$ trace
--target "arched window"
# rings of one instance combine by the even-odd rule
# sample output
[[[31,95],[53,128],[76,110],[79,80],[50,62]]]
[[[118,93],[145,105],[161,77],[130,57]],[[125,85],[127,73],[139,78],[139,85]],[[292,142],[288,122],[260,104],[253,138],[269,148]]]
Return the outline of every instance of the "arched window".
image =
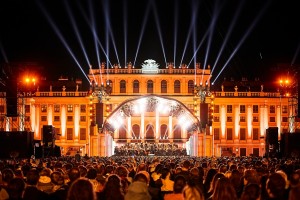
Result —
[[[139,139],[140,135],[140,126],[138,124],[134,124],[132,127],[132,138],[135,139]]]
[[[133,85],[133,93],[139,93],[139,81],[138,80],[134,80]]]
[[[153,125],[149,124],[146,126],[146,128],[145,137],[148,143],[149,142],[154,142],[155,137],[154,136],[154,129]]]
[[[111,94],[113,90],[113,82],[111,80],[107,80],[106,83],[106,92],[109,94]]]
[[[174,85],[174,93],[180,93],[180,81],[179,80],[175,80]]]
[[[194,81],[193,80],[189,80],[188,83],[188,92],[189,94],[193,94],[194,92]]]
[[[180,142],[181,138],[181,126],[179,125],[175,125],[174,128],[173,132],[174,136],[174,142]]]
[[[161,93],[167,93],[167,81],[166,80],[162,80],[161,83]]]
[[[152,80],[148,80],[147,83],[147,93],[148,93],[152,94],[153,92],[153,81]]]
[[[162,124],[160,127],[160,138],[162,139],[166,139],[168,136],[168,126],[166,124]]]
[[[119,141],[122,142],[126,142],[125,138],[126,140],[126,128],[123,126],[122,125],[119,129],[119,139],[123,141]]]
[[[120,83],[120,93],[126,93],[126,81],[125,80],[121,80]]]

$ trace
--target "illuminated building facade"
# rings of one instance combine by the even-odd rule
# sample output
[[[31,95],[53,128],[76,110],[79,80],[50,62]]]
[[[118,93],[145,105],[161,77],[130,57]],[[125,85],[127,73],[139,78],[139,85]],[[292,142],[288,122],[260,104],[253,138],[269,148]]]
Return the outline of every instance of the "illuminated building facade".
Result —
[[[210,68],[201,69],[199,64],[192,68],[186,66],[176,67],[171,63],[162,70],[154,60],[149,59],[144,62],[141,67],[136,68],[129,63],[124,69],[116,65],[109,69],[104,64],[98,69],[90,69],[88,76],[91,82],[90,88],[83,89],[80,82],[64,80],[37,87],[33,93],[18,92],[18,116],[9,117],[7,111],[5,92],[0,97],[1,131],[12,131],[25,130],[34,132],[34,140],[43,140],[43,125],[51,125],[55,126],[56,137],[55,144],[61,147],[63,154],[71,154],[78,151],[83,155],[87,154],[91,156],[106,156],[113,155],[113,146],[138,142],[175,143],[182,147],[187,148],[190,155],[198,156],[245,155],[255,155],[264,156],[266,147],[265,138],[267,129],[271,127],[278,127],[278,139],[281,132],[295,132],[297,128],[295,117],[296,108],[295,97],[285,95],[281,92],[274,90],[269,92],[262,84],[257,88],[248,86],[246,92],[238,85],[223,85],[218,88],[212,88],[210,84],[211,73]]]

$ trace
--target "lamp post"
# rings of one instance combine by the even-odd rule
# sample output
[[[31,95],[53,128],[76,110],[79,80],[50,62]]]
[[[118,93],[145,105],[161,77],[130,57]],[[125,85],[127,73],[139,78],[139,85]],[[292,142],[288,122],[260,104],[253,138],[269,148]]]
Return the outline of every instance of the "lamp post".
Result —
[[[206,99],[207,96],[211,96],[210,88],[207,82],[206,83],[204,86],[201,84],[199,86],[197,85],[194,86],[195,94],[197,96],[200,98],[200,102],[203,103],[205,103]]]

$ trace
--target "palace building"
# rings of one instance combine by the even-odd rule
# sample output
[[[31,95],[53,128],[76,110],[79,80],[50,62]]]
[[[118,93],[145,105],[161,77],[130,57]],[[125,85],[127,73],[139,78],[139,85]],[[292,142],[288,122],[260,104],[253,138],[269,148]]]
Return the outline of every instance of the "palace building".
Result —
[[[63,78],[57,81],[41,81],[34,83],[34,89],[29,89],[29,83],[19,82],[15,95],[7,90],[0,93],[0,127],[1,133],[24,131],[33,133],[34,142],[41,141],[41,145],[53,143],[61,148],[61,153],[72,155],[77,152],[91,156],[110,156],[114,154],[114,148],[122,145],[138,143],[175,144],[180,148],[185,148],[188,154],[194,156],[214,156],[231,155],[246,156],[251,155],[262,156],[270,152],[278,151],[278,143],[282,133],[298,131],[297,112],[297,98],[292,95],[287,95],[288,89],[278,91],[276,88],[268,88],[261,82],[257,80],[250,84],[246,79],[239,82],[228,81],[217,87],[211,85],[211,68],[201,69],[200,64],[189,68],[185,65],[177,67],[170,63],[164,68],[160,67],[154,60],[148,59],[139,67],[134,67],[130,62],[126,67],[114,66],[108,69],[104,63],[99,69],[90,69],[88,76],[91,84],[89,88],[84,88],[80,80],[72,81]]]

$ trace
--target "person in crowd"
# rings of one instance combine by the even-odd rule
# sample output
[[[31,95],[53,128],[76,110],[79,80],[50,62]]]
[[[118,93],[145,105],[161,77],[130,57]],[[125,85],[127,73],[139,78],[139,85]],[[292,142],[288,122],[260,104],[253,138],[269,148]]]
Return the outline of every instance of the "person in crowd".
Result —
[[[100,188],[99,183],[96,179],[97,177],[97,170],[93,168],[92,168],[88,169],[88,171],[86,177],[87,178],[92,182],[94,189],[95,192],[100,192]]]
[[[98,199],[105,200],[112,200],[116,199],[120,200],[124,200],[124,194],[121,183],[121,180],[119,176],[115,174],[112,174],[108,176],[106,183],[104,186],[104,189],[99,193],[98,194]]]
[[[207,173],[206,178],[205,176],[204,186],[203,184],[205,197],[207,199],[211,194],[209,192],[211,183],[216,173],[217,175],[217,170],[213,168],[212,168],[208,170]]]
[[[182,193],[183,189],[186,185],[186,180],[183,176],[179,175],[178,177],[177,175],[174,181],[173,189],[173,193],[169,193],[164,195],[164,200],[184,200],[183,194]]]
[[[162,195],[169,193],[173,193],[174,181],[170,179],[171,175],[170,169],[169,169],[165,167],[163,169],[162,167],[161,174],[161,178],[160,176],[162,183],[161,189]]]
[[[24,190],[23,199],[26,200],[35,200],[48,199],[48,194],[38,189],[37,186],[40,176],[38,170],[33,168],[28,173],[27,171],[26,183],[25,192]]]
[[[199,187],[192,181],[188,181],[186,186],[184,188],[182,193],[184,198],[184,200],[205,200],[205,197],[203,193]]]
[[[287,199],[286,194],[286,188],[285,190],[286,184],[285,179],[280,174],[276,173],[272,173],[268,178],[266,184],[266,186],[268,197],[271,200],[271,199],[282,200]]]
[[[251,183],[247,185],[246,185],[241,195],[241,196],[240,200],[260,200],[261,198],[261,189],[259,185],[255,183]]]
[[[194,167],[190,169],[190,174],[189,179],[195,183],[202,191],[204,191],[203,180],[203,175],[201,179],[200,175],[199,170],[197,167]]]
[[[130,184],[132,181],[132,179],[128,177],[128,172],[127,168],[126,168],[123,166],[118,166],[115,171],[115,174],[119,176],[121,180],[122,189],[124,194],[126,194],[128,190],[128,188]]]
[[[289,199],[287,200],[299,200],[300,198],[300,186],[299,184],[296,186],[291,188],[291,190],[289,192]]]
[[[79,178],[72,182],[72,183],[69,188],[66,200],[96,200],[97,198],[93,185],[88,179],[84,178]]]
[[[47,168],[44,169],[40,172],[40,176],[37,186],[38,189],[47,193],[48,194],[52,193],[53,192],[53,188],[54,184],[51,182],[51,178],[50,178],[52,171],[51,169]]]
[[[215,189],[214,187],[213,193],[211,197],[211,200],[238,200],[235,190],[231,183],[229,179],[225,177],[220,177],[222,178],[218,178],[218,179],[216,182]]]
[[[226,176],[222,173],[218,173],[216,174],[215,174],[212,181],[211,182],[210,188],[207,194],[207,199],[211,199],[213,194],[216,187],[217,181],[221,178],[225,177]]]
[[[7,189],[9,196],[10,197],[6,199],[13,200],[19,200],[23,199],[23,194],[25,187],[25,183],[23,179],[24,178],[16,177],[9,182]]]
[[[150,177],[148,178],[145,174],[140,172],[136,174],[133,181],[130,185],[128,189],[128,191],[125,195],[125,200],[151,200],[151,196],[149,193],[148,189],[148,185]]]

